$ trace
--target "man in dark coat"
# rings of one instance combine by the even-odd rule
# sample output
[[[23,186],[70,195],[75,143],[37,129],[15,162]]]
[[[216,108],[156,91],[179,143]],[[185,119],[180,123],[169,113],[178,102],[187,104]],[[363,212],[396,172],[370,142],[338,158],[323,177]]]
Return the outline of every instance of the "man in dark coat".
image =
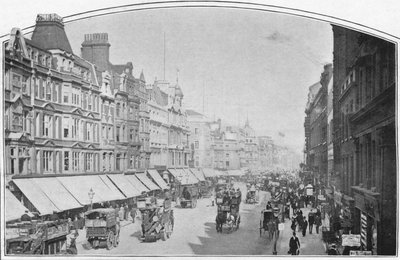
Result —
[[[304,215],[303,220],[302,228],[302,232],[303,238],[306,234],[306,232],[308,224],[306,217]]]
[[[310,212],[308,216],[309,232],[309,234],[312,234],[313,225],[315,221],[314,214],[313,212]]]
[[[318,215],[316,215],[315,220],[316,229],[316,233],[319,234],[319,228],[322,224],[321,217]]]
[[[299,254],[300,244],[299,240],[296,236],[296,233],[294,232],[293,231],[293,235],[290,239],[289,244],[289,252],[292,255],[297,255]]]

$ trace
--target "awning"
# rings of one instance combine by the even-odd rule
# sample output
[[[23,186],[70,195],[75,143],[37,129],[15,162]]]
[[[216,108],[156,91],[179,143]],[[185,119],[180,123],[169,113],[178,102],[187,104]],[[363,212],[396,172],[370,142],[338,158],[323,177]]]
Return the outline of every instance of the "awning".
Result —
[[[125,175],[126,178],[131,184],[133,186],[140,192],[140,194],[143,192],[148,192],[149,190],[146,186],[142,184],[140,180],[134,175]]]
[[[194,184],[199,182],[198,178],[196,178],[196,177],[192,172],[191,170],[187,168],[183,168],[182,170],[183,170],[185,174],[189,177],[191,183]]]
[[[12,221],[19,220],[22,215],[28,210],[8,189],[6,189],[5,198],[5,212],[6,222]],[[28,215],[33,216],[33,214],[29,212],[28,211]]]
[[[159,190],[160,188],[152,181],[146,176],[146,173],[136,173],[136,177],[150,190]]]
[[[56,177],[71,194],[83,205],[88,205],[92,202],[97,203],[116,200],[125,198],[122,194],[118,196],[106,185],[98,175],[88,175],[86,176]],[[89,192],[91,188],[94,193],[92,201],[89,197]]]
[[[215,169],[206,168],[204,168],[202,169],[205,177],[208,178],[212,178],[217,176],[215,171],[213,170]]]
[[[135,186],[131,184],[132,183],[128,180],[127,175],[119,174],[110,174],[106,176],[121,190],[121,192],[128,198],[130,198],[138,196],[141,194],[141,190],[140,192]]]
[[[230,170],[226,172],[228,173],[227,174],[230,176],[243,176],[244,174],[244,172],[240,170]]]
[[[36,184],[32,179],[33,178],[29,178],[27,179],[13,179],[14,184],[19,188],[24,195],[32,204],[39,212],[42,215],[52,214],[54,210],[58,212],[59,210],[56,206],[46,195]]]
[[[181,177],[182,173],[183,172],[176,170],[178,169],[168,169],[168,170],[174,177],[175,178],[179,179]]]
[[[125,199],[127,196],[119,190],[117,186],[113,183],[107,175],[99,175],[100,178],[110,190],[110,191],[117,199],[115,200],[118,200]]]
[[[151,177],[157,184],[159,186],[164,190],[165,189],[169,189],[168,185],[167,185],[163,179],[156,170],[149,170],[147,171]]]
[[[190,170],[195,176],[199,181],[205,181],[205,178],[201,170],[200,169],[192,168]]]
[[[46,178],[32,178],[32,180],[45,194],[56,206],[61,212],[66,210],[79,208],[83,206],[74,198],[71,194],[61,183],[57,178],[53,177]]]
[[[183,185],[188,185],[195,184],[199,182],[195,176],[187,169],[179,169],[179,171],[181,171],[182,176],[180,180],[180,183]]]

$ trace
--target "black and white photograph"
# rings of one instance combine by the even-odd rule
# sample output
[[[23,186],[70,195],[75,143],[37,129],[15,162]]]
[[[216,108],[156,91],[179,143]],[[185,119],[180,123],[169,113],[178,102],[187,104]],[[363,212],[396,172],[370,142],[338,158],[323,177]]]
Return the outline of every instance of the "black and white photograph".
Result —
[[[67,258],[94,259],[224,257],[376,257],[395,258],[399,255],[398,102],[398,56],[400,3],[391,0],[384,4],[374,0],[298,1],[280,0],[212,1],[147,1],[143,0],[87,1],[16,0],[2,4],[0,30],[1,128],[1,259]]]

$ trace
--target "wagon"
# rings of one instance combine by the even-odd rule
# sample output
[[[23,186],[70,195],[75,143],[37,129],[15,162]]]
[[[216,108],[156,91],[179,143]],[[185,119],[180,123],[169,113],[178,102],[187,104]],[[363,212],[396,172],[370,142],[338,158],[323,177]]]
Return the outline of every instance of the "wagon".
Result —
[[[180,204],[181,208],[194,208],[197,206],[198,188],[193,185],[189,185],[187,186],[183,186],[183,187],[180,198]]]
[[[171,237],[173,231],[174,225],[174,221],[173,210],[162,207],[148,207],[139,209],[142,214],[142,240],[145,242],[154,242],[160,239],[164,241]]]
[[[119,242],[119,238],[120,224],[117,218],[117,210],[112,208],[100,208],[87,211],[85,215],[86,237],[88,241],[93,248],[104,246],[109,250],[113,248],[118,246]]]
[[[22,227],[21,224],[18,228],[20,232],[18,237],[12,238],[6,240],[6,249],[8,254],[30,254],[51,255],[60,253],[66,242],[69,231],[69,227],[67,221],[48,221],[50,222],[27,223]]]

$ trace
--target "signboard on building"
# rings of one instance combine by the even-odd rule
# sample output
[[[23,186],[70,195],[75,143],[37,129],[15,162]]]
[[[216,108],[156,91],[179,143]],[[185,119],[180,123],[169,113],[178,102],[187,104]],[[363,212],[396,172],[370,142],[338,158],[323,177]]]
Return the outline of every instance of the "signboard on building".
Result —
[[[342,237],[342,246],[357,247],[361,246],[361,242],[360,244],[361,239],[361,235],[357,234],[348,234],[350,235],[343,234]]]
[[[318,195],[317,198],[318,196],[318,200],[325,201],[326,199],[324,195]]]
[[[362,251],[350,250],[350,256],[368,256],[372,255],[372,251]]]

